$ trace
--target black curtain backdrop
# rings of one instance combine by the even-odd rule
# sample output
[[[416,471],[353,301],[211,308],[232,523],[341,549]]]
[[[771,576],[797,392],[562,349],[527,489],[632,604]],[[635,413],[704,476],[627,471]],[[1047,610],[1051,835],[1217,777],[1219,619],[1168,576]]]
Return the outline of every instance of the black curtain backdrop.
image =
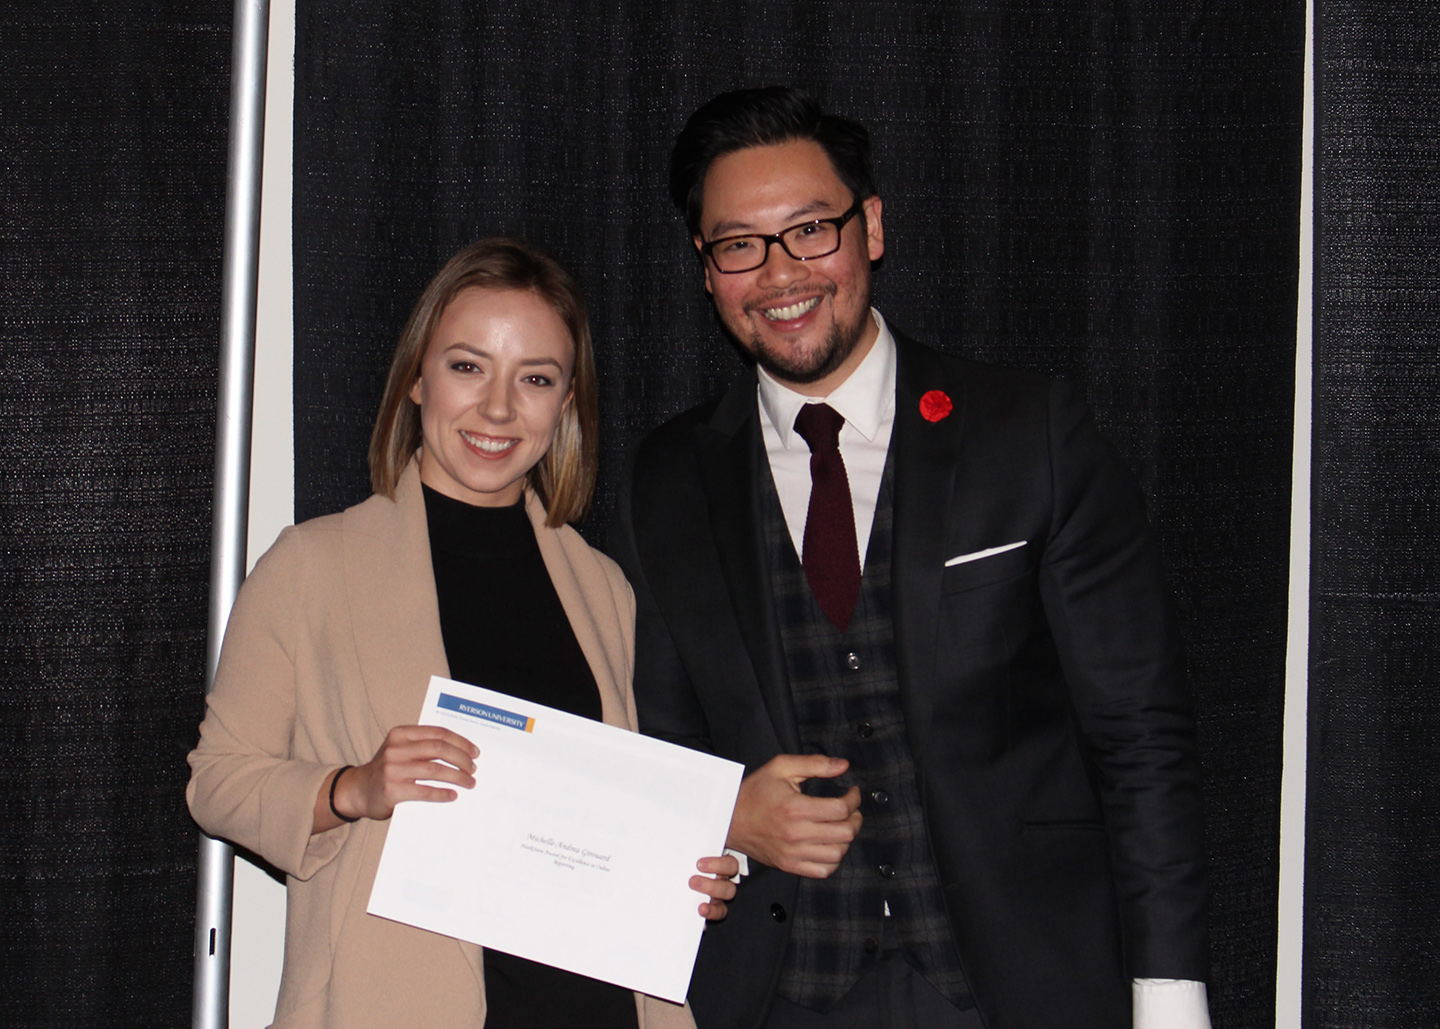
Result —
[[[1305,921],[1305,1029],[1402,1029],[1440,1025],[1440,671],[1440,552],[1435,535],[1440,513],[1440,357],[1440,184],[1440,64],[1440,24],[1429,0],[1324,0],[1316,5],[1317,218],[1312,610]]]
[[[364,495],[363,448],[389,349],[413,297],[439,262],[472,237],[501,230],[527,234],[570,261],[589,290],[601,345],[606,431],[601,507],[584,530],[599,543],[624,448],[653,423],[720,387],[737,367],[710,316],[684,236],[660,186],[669,139],[695,104],[732,85],[795,81],[873,126],[886,202],[889,252],[877,283],[878,301],[894,323],[951,350],[1068,375],[1081,382],[1145,485],[1164,539],[1189,643],[1207,771],[1214,878],[1216,1028],[1271,1025],[1276,822],[1299,114],[1301,4],[897,3],[551,5],[541,14],[512,3],[386,5],[301,4],[297,101],[297,513],[331,511]],[[188,1023],[195,836],[183,809],[184,760],[201,708],[230,4],[66,1],[0,11],[0,264],[6,284],[0,311],[0,885],[0,1025],[179,1026]],[[1313,631],[1306,958],[1306,1029],[1440,1024],[1436,660],[1436,470],[1437,28],[1423,0],[1318,0],[1318,229]]]
[[[66,3],[9,3],[0,14],[0,219],[0,441],[0,878],[0,1024],[8,1026],[181,1026],[189,1023],[197,834],[184,808],[185,762],[202,708],[230,26],[228,1]]]
[[[944,349],[1066,376],[1084,384],[1102,424],[1129,457],[1151,501],[1183,617],[1206,771],[1213,892],[1213,1009],[1217,1029],[1273,1025],[1279,779],[1291,454],[1304,4],[1299,0],[964,2],[555,2],[551,4],[302,0],[298,17],[295,170],[296,518],[334,511],[367,495],[364,453],[389,354],[410,305],[439,263],[471,239],[505,230],[547,246],[577,271],[591,301],[599,349],[604,431],[600,505],[583,531],[600,546],[625,449],[648,428],[721,388],[739,367],[710,314],[693,253],[662,186],[669,146],[687,114],[715,93],[742,85],[794,82],[872,127],[885,210],[887,253],[876,281],[877,304],[895,325]]]

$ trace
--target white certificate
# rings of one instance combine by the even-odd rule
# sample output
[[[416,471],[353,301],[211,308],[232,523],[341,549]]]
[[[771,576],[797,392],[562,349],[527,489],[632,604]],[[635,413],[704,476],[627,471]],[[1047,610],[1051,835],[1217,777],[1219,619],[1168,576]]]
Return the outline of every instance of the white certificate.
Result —
[[[516,698],[436,676],[431,679],[419,723],[447,727],[479,747],[475,789],[459,791],[454,803],[403,802],[395,809],[367,909],[371,913],[678,1002],[685,998],[704,922],[696,908],[706,899],[687,886],[699,858],[722,854],[743,770],[742,765]]]

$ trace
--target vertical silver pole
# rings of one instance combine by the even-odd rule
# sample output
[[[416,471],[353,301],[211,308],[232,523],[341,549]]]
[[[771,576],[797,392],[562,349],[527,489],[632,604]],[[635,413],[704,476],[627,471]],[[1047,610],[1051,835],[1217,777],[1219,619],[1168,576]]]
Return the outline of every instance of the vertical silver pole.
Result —
[[[1299,259],[1289,574],[1289,606],[1282,742],[1275,1029],[1302,1029],[1307,778],[1312,538],[1311,513],[1313,450],[1315,207],[1315,0],[1306,0],[1305,78],[1302,114],[1302,166],[1299,217]]]
[[[262,166],[269,0],[236,0],[233,25],[231,105],[224,240],[216,454],[213,501],[212,554],[206,670],[206,692],[212,688],[223,635],[236,594],[245,575]],[[233,873],[233,850],[229,845],[202,835],[199,849],[192,1019],[193,1029],[227,1029],[228,1011]]]

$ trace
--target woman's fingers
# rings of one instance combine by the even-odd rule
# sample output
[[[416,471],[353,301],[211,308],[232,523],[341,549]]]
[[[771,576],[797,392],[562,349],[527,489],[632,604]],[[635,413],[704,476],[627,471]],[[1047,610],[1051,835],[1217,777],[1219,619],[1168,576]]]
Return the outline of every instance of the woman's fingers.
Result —
[[[412,785],[418,785],[417,780],[428,780],[443,783],[449,783],[464,789],[474,788],[475,780],[472,774],[456,768],[449,764],[436,761],[412,761],[401,764],[391,764],[386,767],[387,782],[391,788],[404,789]],[[398,799],[415,799],[411,794]]]
[[[377,820],[389,819],[397,803],[412,800],[442,802],[454,800],[457,795],[454,790],[422,784],[421,780],[452,784],[458,788],[470,789],[476,784],[473,776],[478,749],[467,739],[447,729],[434,726],[399,726],[391,730],[371,761],[346,773],[336,793],[337,810]]]
[[[447,729],[434,726],[401,726],[391,730],[377,755],[385,754],[398,761],[412,761],[417,759],[445,761],[473,775],[479,751],[469,740]]]

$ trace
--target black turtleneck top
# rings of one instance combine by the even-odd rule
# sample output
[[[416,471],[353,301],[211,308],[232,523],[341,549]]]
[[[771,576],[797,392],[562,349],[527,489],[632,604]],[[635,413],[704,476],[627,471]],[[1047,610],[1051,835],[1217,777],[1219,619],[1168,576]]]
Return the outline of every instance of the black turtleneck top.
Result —
[[[502,508],[475,507],[424,487],[424,496],[443,642],[452,678],[597,720],[603,716],[597,686],[544,565],[534,533],[522,503]],[[486,948],[484,966],[487,1001],[486,1029],[636,1029],[637,1019],[633,993],[620,987]]]

